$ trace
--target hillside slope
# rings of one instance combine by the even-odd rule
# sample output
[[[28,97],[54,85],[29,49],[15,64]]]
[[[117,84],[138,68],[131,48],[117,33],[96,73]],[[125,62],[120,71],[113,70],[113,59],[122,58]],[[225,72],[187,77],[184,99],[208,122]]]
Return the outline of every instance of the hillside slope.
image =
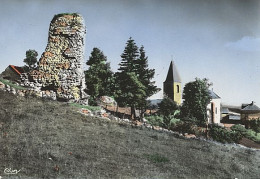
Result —
[[[0,91],[0,176],[8,179],[8,175],[4,173],[5,168],[10,168],[13,170],[21,170],[18,174],[9,175],[9,178],[258,178],[260,167],[260,151],[246,148],[242,148],[232,145],[223,145],[197,140],[179,138],[171,134],[163,133],[144,128],[133,127],[127,124],[121,124],[97,118],[84,116],[77,112],[77,109],[72,107],[65,103],[61,103],[53,101],[45,101],[40,99],[19,97]]]

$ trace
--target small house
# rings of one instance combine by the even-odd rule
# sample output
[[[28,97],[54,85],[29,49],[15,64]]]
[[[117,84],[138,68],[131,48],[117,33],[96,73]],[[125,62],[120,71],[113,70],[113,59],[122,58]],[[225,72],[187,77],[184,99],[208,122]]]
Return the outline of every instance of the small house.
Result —
[[[1,78],[13,81],[20,81],[20,77],[21,73],[24,73],[24,69],[21,67],[16,66],[12,65],[9,65],[0,75]]]

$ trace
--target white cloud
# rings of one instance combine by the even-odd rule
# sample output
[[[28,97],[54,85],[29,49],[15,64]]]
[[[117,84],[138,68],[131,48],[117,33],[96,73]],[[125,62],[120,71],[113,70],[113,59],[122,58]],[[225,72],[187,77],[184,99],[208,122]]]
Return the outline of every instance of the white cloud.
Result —
[[[225,44],[225,47],[236,50],[245,51],[260,51],[260,38],[257,38],[249,36],[246,36],[241,39],[237,41],[233,42],[229,42]]]

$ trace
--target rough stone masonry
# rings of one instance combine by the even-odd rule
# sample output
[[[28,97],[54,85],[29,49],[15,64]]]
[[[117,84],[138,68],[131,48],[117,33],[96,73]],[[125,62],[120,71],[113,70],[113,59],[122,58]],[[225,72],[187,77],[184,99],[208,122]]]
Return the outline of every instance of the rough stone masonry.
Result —
[[[74,14],[61,14],[55,15],[50,24],[48,42],[45,52],[41,56],[37,69],[32,71],[27,74],[22,74],[22,81],[25,86],[31,86],[39,90],[44,96],[46,93],[54,92],[57,98],[60,99],[68,100],[72,99],[77,100],[86,98],[87,96],[83,90],[85,89],[85,79],[83,70],[84,50],[84,43],[86,31],[84,20],[82,16],[78,14],[72,13]]]

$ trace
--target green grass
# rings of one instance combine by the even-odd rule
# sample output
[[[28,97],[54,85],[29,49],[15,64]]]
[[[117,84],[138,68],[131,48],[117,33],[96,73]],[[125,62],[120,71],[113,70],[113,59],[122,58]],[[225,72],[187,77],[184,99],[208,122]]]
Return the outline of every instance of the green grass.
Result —
[[[80,114],[77,109],[65,103],[40,99],[31,97],[20,97],[0,90],[0,175],[3,179],[8,178],[19,178],[23,179],[32,178],[111,178],[115,179],[120,178],[160,178],[164,179],[179,178],[259,178],[259,171],[260,151],[253,150],[232,145],[222,145],[200,140],[193,140],[175,137],[176,135],[157,131],[146,128],[138,128],[127,124],[123,125],[116,122]],[[3,172],[5,168],[11,168],[14,170],[22,170],[16,175],[9,176]]]
[[[27,88],[17,85],[10,81],[5,79],[0,78],[0,81],[6,85],[10,85],[9,86],[19,90],[26,90]]]
[[[87,109],[93,112],[96,111],[100,110],[101,108],[98,106],[87,106],[75,103],[70,103],[70,106],[74,106],[74,107]]]

